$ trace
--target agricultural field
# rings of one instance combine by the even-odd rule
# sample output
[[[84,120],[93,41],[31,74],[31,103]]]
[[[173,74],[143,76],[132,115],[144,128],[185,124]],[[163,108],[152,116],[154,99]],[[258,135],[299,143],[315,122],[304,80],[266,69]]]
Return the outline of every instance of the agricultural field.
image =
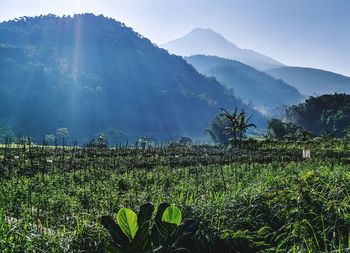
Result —
[[[150,202],[157,208],[165,201],[181,209],[183,220],[195,220],[198,225],[190,236],[173,244],[168,251],[159,249],[152,252],[344,252],[350,251],[350,141],[320,138],[306,142],[296,142],[265,140],[246,140],[241,149],[207,145],[180,146],[174,143],[170,145],[150,145],[144,148],[129,147],[101,148],[26,146],[8,144],[0,147],[0,252],[106,252],[113,244],[113,239],[101,223],[101,218],[108,215],[114,219],[121,208],[126,207],[138,212],[142,204]],[[301,157],[303,148],[311,149],[311,158],[306,160]],[[113,250],[109,252],[133,252]]]

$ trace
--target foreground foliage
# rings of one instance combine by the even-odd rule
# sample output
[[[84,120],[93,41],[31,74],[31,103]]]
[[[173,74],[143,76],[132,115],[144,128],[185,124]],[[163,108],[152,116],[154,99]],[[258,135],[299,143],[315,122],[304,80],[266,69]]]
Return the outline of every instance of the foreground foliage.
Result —
[[[183,217],[190,219],[195,218],[199,223],[190,243],[183,245],[190,252],[346,252],[350,246],[350,193],[349,146],[347,142],[334,140],[328,142],[316,141],[300,143],[269,141],[244,144],[248,149],[228,150],[212,146],[183,146],[135,148],[119,148],[115,149],[32,147],[6,146],[0,149],[0,170],[1,174],[0,195],[0,252],[105,252],[114,242],[101,223],[102,217],[130,217],[130,209],[136,211],[131,217],[141,217],[143,202],[154,202],[156,210],[162,210],[161,202],[169,202],[181,209]],[[140,232],[143,224],[137,223],[138,229],[131,229],[127,241],[132,243]],[[301,149],[306,146],[311,150],[311,161],[302,161]],[[158,219],[157,216],[150,220],[150,234]]]
[[[182,224],[182,215],[180,209],[165,202],[164,202],[159,205],[152,228],[150,228],[154,206],[150,203],[143,204],[140,208],[139,214],[134,213],[131,209],[125,208],[120,209],[116,217],[118,224],[109,216],[103,216],[101,222],[109,232],[113,239],[114,243],[110,246],[108,251],[113,253],[122,252],[138,253],[153,252],[163,253],[172,252],[188,252],[185,246],[191,244],[191,237],[197,229],[198,222],[194,220],[187,220]]]

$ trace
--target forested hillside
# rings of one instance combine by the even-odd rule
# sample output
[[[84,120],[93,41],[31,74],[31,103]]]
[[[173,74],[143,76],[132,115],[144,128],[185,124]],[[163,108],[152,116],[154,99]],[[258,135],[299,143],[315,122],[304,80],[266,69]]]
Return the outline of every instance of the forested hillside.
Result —
[[[278,80],[261,71],[256,70],[252,67],[237,61],[222,58],[213,56],[197,55],[196,56],[186,57],[186,61],[193,65],[199,72],[208,76],[214,76],[217,80],[228,88],[233,90],[235,95],[243,99],[254,106],[259,110],[267,114],[270,114],[274,108],[284,105],[289,105],[301,102],[305,97],[299,93],[297,89],[281,80]]]
[[[303,103],[290,107],[287,111],[287,116],[290,121],[300,126],[316,135],[320,135],[335,136],[339,137],[347,135],[350,128],[350,95],[340,94],[336,94],[332,95],[325,95],[317,97],[310,97]]]
[[[170,55],[164,50],[157,47],[150,41],[124,25],[112,19],[90,14],[79,15],[60,17],[52,15],[30,18],[26,17],[0,24],[0,122],[11,127],[14,133],[28,135],[39,139],[48,134],[55,133],[57,128],[66,127],[74,138],[86,139],[108,129],[122,129],[130,136],[137,136],[147,134],[159,139],[166,139],[183,135],[199,136],[223,106],[228,108],[243,107],[253,116],[256,123],[264,126],[264,118],[257,112],[244,105],[223,86],[213,79],[209,79],[201,75],[190,65],[180,57]]]

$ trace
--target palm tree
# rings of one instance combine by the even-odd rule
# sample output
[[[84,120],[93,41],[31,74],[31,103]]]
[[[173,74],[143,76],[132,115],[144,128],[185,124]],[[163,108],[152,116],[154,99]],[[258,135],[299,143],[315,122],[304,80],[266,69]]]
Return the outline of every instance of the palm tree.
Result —
[[[246,117],[246,114],[244,110],[242,108],[242,110],[238,116],[238,126],[237,128],[240,134],[239,139],[240,137],[240,146],[242,146],[242,141],[246,132],[248,129],[253,127],[256,128],[256,125],[252,123],[249,123],[251,116]]]
[[[235,108],[235,111],[231,115],[226,109],[222,108],[220,109],[224,112],[221,115],[225,117],[230,123],[230,127],[225,127],[225,129],[224,133],[227,135],[232,134],[233,136],[233,143],[237,143],[237,136],[239,133],[240,147],[242,146],[242,141],[247,130],[252,127],[256,128],[256,124],[249,123],[251,116],[246,117],[246,112],[242,109],[241,113],[237,113],[237,108]]]
[[[239,130],[239,117],[237,113],[237,108],[235,108],[235,111],[231,115],[226,109],[222,108],[221,107],[222,113],[219,115],[223,116],[229,121],[230,125],[230,126],[225,127],[224,132],[224,134],[228,135],[232,134],[233,136],[233,141],[236,142],[237,138],[237,134]]]
[[[222,113],[214,119],[211,125],[210,129],[204,131],[210,134],[214,142],[223,144],[227,145],[231,142],[237,144],[237,138],[239,137],[241,144],[245,133],[248,129],[252,127],[257,127],[253,124],[249,123],[251,116],[247,117],[243,109],[239,114],[237,107],[232,114],[225,109],[221,108]]]

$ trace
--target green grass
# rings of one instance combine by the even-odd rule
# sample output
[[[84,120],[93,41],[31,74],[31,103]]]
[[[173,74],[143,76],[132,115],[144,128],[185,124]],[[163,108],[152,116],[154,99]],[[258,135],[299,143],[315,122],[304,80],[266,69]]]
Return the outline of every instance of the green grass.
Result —
[[[192,244],[191,252],[345,252],[350,246],[350,170],[346,158],[347,151],[340,142],[335,142],[330,147],[340,146],[337,153],[327,153],[328,148],[321,151],[314,150],[312,161],[301,160],[301,150],[290,143],[263,143],[255,150],[231,151],[205,146],[138,150],[132,149],[99,150],[89,149],[57,149],[37,147],[26,151],[19,148],[1,150],[0,171],[2,175],[0,185],[0,252],[102,252],[111,239],[99,222],[100,216],[108,214],[115,215],[120,207],[130,207],[136,211],[139,205],[148,201],[158,204],[165,201],[175,204],[182,210],[185,218],[194,218],[200,220],[200,227]]]

